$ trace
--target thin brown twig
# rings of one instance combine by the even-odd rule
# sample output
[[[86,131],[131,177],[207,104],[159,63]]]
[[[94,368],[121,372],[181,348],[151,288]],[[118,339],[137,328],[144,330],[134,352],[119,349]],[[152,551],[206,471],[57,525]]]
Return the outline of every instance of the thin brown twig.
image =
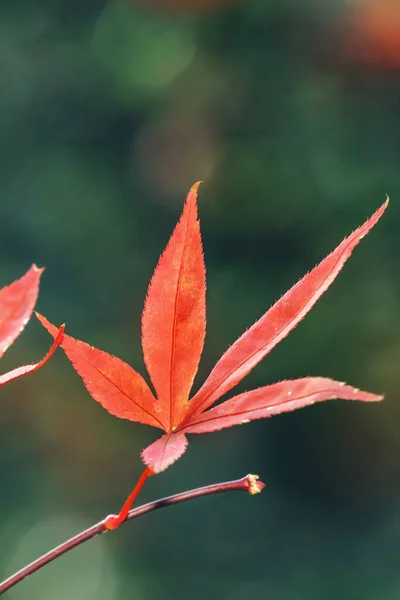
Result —
[[[258,476],[250,474],[240,479],[228,482],[224,482],[198,488],[174,495],[148,503],[131,510],[128,515],[126,521],[139,517],[152,511],[176,504],[196,498],[213,494],[231,491],[246,491],[253,495],[259,493],[265,487],[263,483],[258,480]],[[99,534],[109,531],[105,526],[106,518],[59,545],[26,566],[0,583],[0,594],[5,592],[20,582],[28,576],[37,571],[52,561],[69,551]]]

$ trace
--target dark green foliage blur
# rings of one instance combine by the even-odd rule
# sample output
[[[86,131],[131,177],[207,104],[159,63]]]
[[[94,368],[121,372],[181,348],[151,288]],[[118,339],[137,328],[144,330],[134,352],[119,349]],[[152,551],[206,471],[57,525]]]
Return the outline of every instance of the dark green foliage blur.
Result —
[[[167,10],[168,3],[125,0],[1,0],[0,11],[0,287],[21,276],[33,262],[46,267],[37,308],[57,325],[65,321],[68,333],[123,358],[144,374],[140,343],[140,317],[148,281],[178,217],[190,185],[201,178],[200,210],[208,279],[208,335],[197,386],[225,349],[276,300],[382,203],[387,192],[393,200],[381,222],[360,245],[336,282],[298,328],[245,380],[242,390],[283,379],[311,375],[329,376],[387,396],[380,406],[334,402],[208,435],[192,436],[189,451],[171,469],[147,482],[141,501],[254,472],[268,485],[261,495],[253,498],[241,493],[207,498],[157,512],[87,544],[45,568],[8,593],[9,600],[225,599],[270,598],[276,600],[397,600],[400,596],[398,557],[400,533],[400,276],[399,272],[400,182],[400,71],[371,66],[346,53],[346,18],[351,2],[241,0],[215,4],[215,10],[193,11],[189,0],[178,9]],[[60,350],[42,371],[0,389],[0,580],[75,532],[118,510],[143,468],[138,453],[157,436],[156,430],[113,418],[92,399]],[[35,317],[2,361],[2,371],[41,358],[51,341]]]

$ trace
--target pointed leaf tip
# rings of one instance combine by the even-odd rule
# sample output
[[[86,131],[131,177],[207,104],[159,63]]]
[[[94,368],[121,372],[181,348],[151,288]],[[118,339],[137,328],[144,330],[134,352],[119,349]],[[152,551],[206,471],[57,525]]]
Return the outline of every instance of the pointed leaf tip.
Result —
[[[201,181],[196,181],[198,182],[194,183],[190,189],[189,194],[196,194],[197,196],[198,190],[200,186],[203,182]]]
[[[32,269],[38,273],[41,274],[45,271],[45,267],[39,267],[35,264],[37,263],[33,263],[31,267],[31,269]]]

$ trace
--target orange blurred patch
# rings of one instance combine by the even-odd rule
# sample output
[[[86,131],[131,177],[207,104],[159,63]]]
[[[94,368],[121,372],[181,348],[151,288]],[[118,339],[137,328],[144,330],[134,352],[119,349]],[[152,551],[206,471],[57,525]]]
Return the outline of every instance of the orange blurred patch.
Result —
[[[396,69],[400,68],[400,0],[364,0],[355,4],[351,12],[349,23],[346,33],[346,39],[347,55],[352,58],[369,66],[391,68]]]

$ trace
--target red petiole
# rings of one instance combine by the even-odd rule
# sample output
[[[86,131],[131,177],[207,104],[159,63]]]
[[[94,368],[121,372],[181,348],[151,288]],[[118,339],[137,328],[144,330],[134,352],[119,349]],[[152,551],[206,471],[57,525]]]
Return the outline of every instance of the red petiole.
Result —
[[[106,529],[111,530],[117,529],[126,519],[128,515],[130,509],[134,501],[138,495],[144,484],[147,478],[152,475],[152,471],[148,466],[142,474],[139,479],[135,487],[130,494],[121,509],[118,515],[109,515],[105,520],[105,525]]]

